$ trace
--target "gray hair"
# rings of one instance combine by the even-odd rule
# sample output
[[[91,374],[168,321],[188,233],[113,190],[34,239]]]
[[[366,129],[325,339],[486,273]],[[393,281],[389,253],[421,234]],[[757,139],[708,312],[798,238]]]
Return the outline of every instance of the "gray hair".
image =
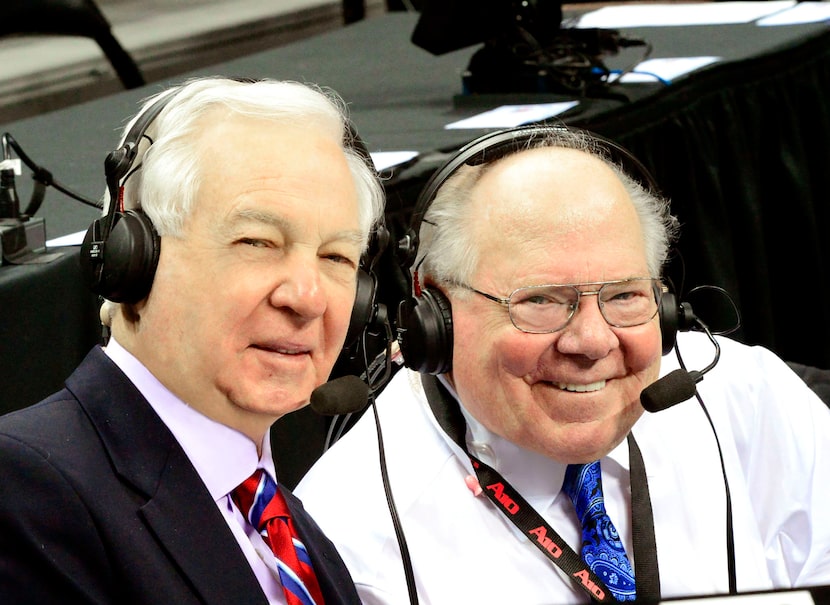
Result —
[[[299,82],[268,80],[240,81],[218,77],[193,79],[147,99],[139,113],[124,129],[124,137],[137,118],[162,96],[174,95],[146,131],[144,140],[140,142],[138,158],[124,186],[124,209],[141,208],[150,219],[160,235],[180,236],[184,220],[193,212],[202,175],[194,142],[199,134],[199,118],[214,108],[222,108],[230,113],[302,127],[313,127],[331,135],[333,139],[340,141],[358,194],[360,227],[364,235],[364,250],[372,228],[383,218],[384,194],[375,172],[361,152],[355,149],[354,133],[350,130],[345,103],[334,91]],[[109,201],[105,195],[105,208]]]
[[[479,261],[478,247],[471,228],[472,221],[470,197],[473,188],[494,163],[507,156],[501,156],[480,165],[461,167],[440,187],[427,211],[420,229],[420,241],[416,263],[423,277],[443,284],[470,283]],[[679,231],[679,222],[670,212],[669,201],[648,189],[625,171],[611,156],[602,142],[585,131],[552,128],[542,130],[538,136],[530,137],[520,149],[515,149],[510,153],[544,147],[557,147],[579,150],[599,158],[616,174],[630,198],[639,218],[645,243],[647,264],[652,277],[660,276],[671,246]]]

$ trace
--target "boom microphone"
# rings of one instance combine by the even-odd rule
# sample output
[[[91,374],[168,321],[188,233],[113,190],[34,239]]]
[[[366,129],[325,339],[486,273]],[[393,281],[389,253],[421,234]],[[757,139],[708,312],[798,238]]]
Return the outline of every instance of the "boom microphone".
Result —
[[[720,346],[704,322],[692,314],[692,323],[705,333],[715,348],[715,356],[713,361],[705,368],[699,371],[688,371],[684,368],[673,371],[653,383],[641,392],[640,399],[642,405],[648,412],[659,412],[693,397],[696,391],[696,384],[702,380],[705,374],[715,367],[719,360],[720,354]]]
[[[329,416],[333,416],[352,413],[361,410],[367,405],[369,396],[369,386],[356,375],[346,375],[325,383],[314,390],[311,395],[310,400],[311,408],[318,414]]]
[[[656,381],[651,385],[642,391],[640,398],[642,406],[648,411],[653,413],[664,410],[690,398],[694,396],[696,388],[695,383],[703,379],[702,372],[691,372],[681,369],[677,369]]]

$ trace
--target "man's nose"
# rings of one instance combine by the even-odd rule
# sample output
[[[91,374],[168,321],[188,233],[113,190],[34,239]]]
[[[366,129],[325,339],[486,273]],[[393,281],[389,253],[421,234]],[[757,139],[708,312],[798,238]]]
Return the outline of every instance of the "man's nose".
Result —
[[[580,297],[578,305],[573,317],[563,330],[556,344],[557,349],[562,353],[583,355],[591,359],[600,359],[606,356],[614,349],[619,346],[619,341],[615,332],[602,315],[598,302],[597,294],[591,293]]]
[[[294,254],[289,256],[287,265],[284,269],[285,273],[272,292],[270,299],[273,306],[290,308],[299,316],[310,319],[321,316],[327,307],[327,298],[322,282],[319,264],[320,260],[315,254],[312,259],[308,255]]]

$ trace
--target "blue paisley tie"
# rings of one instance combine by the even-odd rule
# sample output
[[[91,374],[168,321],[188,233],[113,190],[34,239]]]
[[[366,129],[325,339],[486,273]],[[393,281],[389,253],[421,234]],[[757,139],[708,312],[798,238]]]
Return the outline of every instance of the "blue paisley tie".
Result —
[[[604,503],[599,460],[589,464],[577,465],[569,465],[566,471],[563,488],[574,504],[577,515],[582,525],[582,558],[590,568],[604,583],[618,601],[634,600],[636,596],[634,573],[616,529],[606,512]]]

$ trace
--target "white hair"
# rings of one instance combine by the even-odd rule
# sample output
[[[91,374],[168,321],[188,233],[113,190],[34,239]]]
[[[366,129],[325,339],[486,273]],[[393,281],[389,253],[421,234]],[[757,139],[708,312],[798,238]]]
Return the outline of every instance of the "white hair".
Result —
[[[442,284],[469,283],[478,267],[479,259],[478,245],[472,229],[473,219],[470,200],[472,189],[493,164],[507,156],[503,154],[485,163],[462,166],[439,188],[427,210],[420,229],[418,256],[416,263],[423,277]],[[529,149],[544,147],[559,147],[579,150],[599,158],[614,171],[628,194],[639,218],[643,233],[648,269],[653,277],[660,276],[671,246],[679,230],[679,222],[670,213],[669,201],[647,189],[611,157],[602,142],[585,131],[552,128],[541,130],[539,136],[529,138],[521,148],[514,148],[506,155]]]
[[[243,81],[220,77],[208,77],[189,80],[146,99],[140,111],[125,127],[121,141],[122,145],[134,123],[155,103],[166,97],[168,102],[148,127],[138,145],[138,154],[130,172],[123,181],[123,209],[141,209],[148,217],[160,236],[179,236],[182,232],[184,221],[195,209],[201,177],[197,143],[200,132],[200,118],[208,112],[220,108],[229,113],[304,128],[314,128],[340,141],[358,195],[360,228],[363,234],[363,250],[367,246],[372,229],[382,221],[384,209],[384,193],[367,151],[350,125],[345,102],[334,91],[305,83],[271,80]],[[108,304],[101,311],[101,318],[109,325],[114,309]],[[110,202],[108,191],[104,197],[105,212]]]
[[[221,107],[229,113],[303,127],[313,127],[329,134],[341,143],[358,192],[360,225],[366,237],[383,216],[384,193],[369,160],[357,146],[354,133],[350,129],[345,103],[334,91],[303,83],[271,80],[242,81],[218,77],[192,79],[179,86],[161,92],[146,100],[141,110],[124,128],[124,137],[139,116],[162,97],[171,97],[165,107],[148,127],[140,144],[138,157],[124,185],[124,209],[141,208],[150,219],[160,235],[180,235],[184,219],[193,211],[200,179],[198,151],[194,144],[199,134],[199,120],[206,112]]]

